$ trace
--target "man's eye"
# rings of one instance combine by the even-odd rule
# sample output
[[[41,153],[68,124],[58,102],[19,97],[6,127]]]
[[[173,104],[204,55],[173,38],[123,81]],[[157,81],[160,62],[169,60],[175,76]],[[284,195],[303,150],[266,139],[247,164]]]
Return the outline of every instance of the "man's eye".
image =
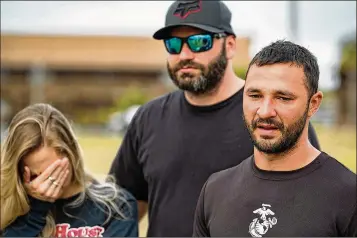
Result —
[[[292,99],[285,97],[278,97],[279,100],[288,101]]]

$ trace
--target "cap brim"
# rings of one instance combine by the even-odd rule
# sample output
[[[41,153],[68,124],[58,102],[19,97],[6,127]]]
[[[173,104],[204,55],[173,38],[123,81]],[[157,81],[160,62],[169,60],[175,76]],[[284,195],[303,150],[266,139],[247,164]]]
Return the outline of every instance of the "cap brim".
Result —
[[[181,23],[183,24],[179,24],[171,25],[167,26],[160,29],[154,33],[153,38],[159,40],[164,39],[170,37],[171,33],[171,30],[176,27],[183,26],[188,26],[193,27],[206,31],[214,33],[220,33],[224,32],[224,30],[209,26],[200,24],[190,23]]]

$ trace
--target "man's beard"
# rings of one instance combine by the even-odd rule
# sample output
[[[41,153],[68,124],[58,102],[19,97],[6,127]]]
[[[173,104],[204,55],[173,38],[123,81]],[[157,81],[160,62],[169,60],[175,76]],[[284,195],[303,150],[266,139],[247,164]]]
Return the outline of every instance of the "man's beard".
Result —
[[[270,118],[266,119],[262,119],[260,118],[253,121],[249,124],[246,120],[244,114],[243,117],[249,132],[251,138],[255,147],[260,151],[267,154],[281,154],[286,153],[295,147],[297,142],[301,135],[305,127],[308,115],[309,106],[308,105],[303,115],[293,124],[285,127],[283,123],[274,120]],[[258,128],[258,124],[262,123],[270,125],[277,127],[281,133],[281,137],[275,142],[271,142],[268,140],[263,139],[259,139],[254,135],[254,131]]]
[[[221,82],[227,66],[226,49],[223,43],[222,49],[219,55],[211,61],[207,67],[201,64],[188,60],[181,61],[176,65],[171,68],[167,61],[167,67],[169,75],[171,79],[176,86],[182,90],[187,91],[195,95],[201,95],[209,93],[215,90]],[[183,73],[178,76],[177,74],[180,69],[186,66],[201,70],[198,76],[190,73]]]

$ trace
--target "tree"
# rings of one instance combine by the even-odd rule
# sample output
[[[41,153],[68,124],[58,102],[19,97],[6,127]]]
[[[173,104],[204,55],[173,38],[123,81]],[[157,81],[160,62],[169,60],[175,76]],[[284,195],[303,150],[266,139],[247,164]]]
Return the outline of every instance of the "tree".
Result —
[[[356,38],[354,33],[353,38],[349,37],[344,37],[345,41],[341,42],[341,55],[339,67],[339,79],[340,85],[337,91],[338,99],[339,103],[338,116],[338,124],[340,125],[348,123],[349,119],[348,118],[348,111],[353,110],[353,107],[351,110],[351,99],[354,100],[353,97],[355,95],[350,95],[351,93],[349,89],[353,84],[356,80],[355,74],[356,70]]]

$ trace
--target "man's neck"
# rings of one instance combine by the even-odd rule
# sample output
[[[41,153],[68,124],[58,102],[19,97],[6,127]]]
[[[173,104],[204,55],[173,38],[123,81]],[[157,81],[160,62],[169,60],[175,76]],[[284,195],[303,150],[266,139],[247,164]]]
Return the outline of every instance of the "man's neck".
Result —
[[[200,95],[196,95],[189,92],[185,91],[185,97],[190,104],[197,106],[207,106],[216,104],[227,99],[233,95],[241,89],[244,85],[245,81],[236,76],[233,70],[227,70],[223,77],[221,82],[219,86],[214,90],[213,91],[206,94]]]
[[[307,136],[303,139],[299,140],[295,147],[285,153],[277,154],[268,154],[261,152],[254,148],[254,158],[256,166],[260,169],[268,171],[291,171],[299,169],[304,167],[311,163],[321,152],[312,146],[309,141]]]

